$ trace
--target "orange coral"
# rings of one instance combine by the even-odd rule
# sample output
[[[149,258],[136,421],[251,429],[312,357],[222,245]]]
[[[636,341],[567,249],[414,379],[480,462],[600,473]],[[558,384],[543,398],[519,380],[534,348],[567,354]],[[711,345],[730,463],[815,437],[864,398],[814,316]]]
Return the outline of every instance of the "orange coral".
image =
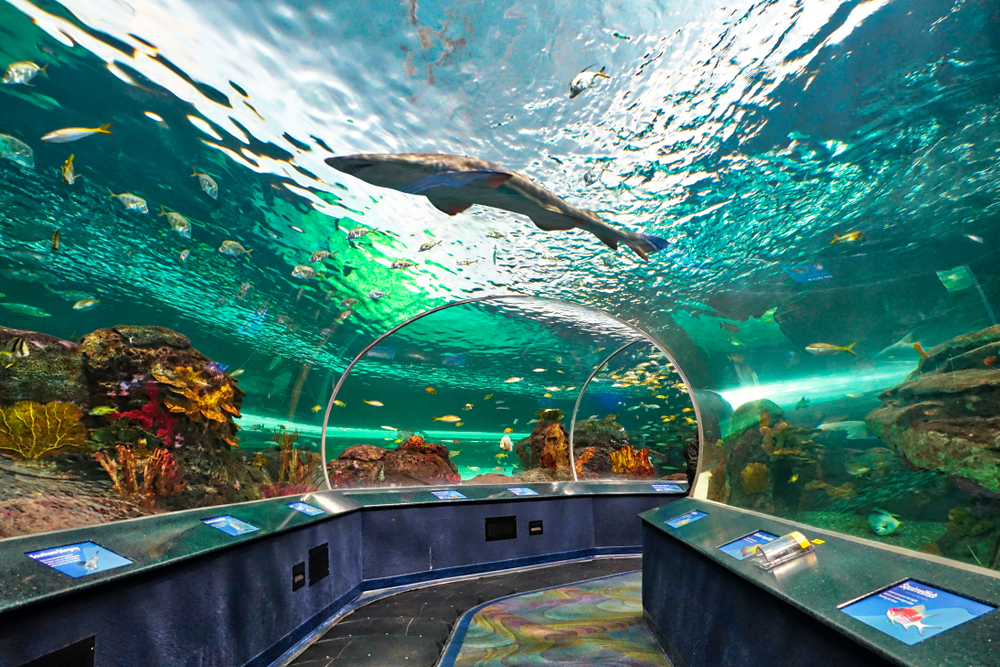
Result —
[[[165,449],[157,449],[144,461],[139,461],[132,450],[122,445],[117,445],[118,461],[103,452],[97,452],[93,455],[111,478],[114,491],[123,497],[140,496],[140,503],[143,507],[151,508],[155,505],[157,498],[176,495],[186,486],[181,480],[181,474],[172,454]],[[138,477],[140,470],[143,478],[141,486]]]
[[[612,465],[612,472],[616,474],[627,474],[639,476],[655,476],[655,470],[648,459],[649,449],[645,449],[635,450],[630,444],[623,448],[611,453],[609,457]]]
[[[593,458],[595,450],[595,447],[586,447],[575,459],[574,465],[577,475],[583,475],[583,466]]]
[[[290,433],[284,427],[275,431],[272,439],[281,445],[281,450],[279,456],[279,483],[286,483],[299,486],[310,486],[310,490],[316,490],[312,485],[317,465],[319,461],[319,455],[308,451],[302,452],[294,448],[294,444],[300,434],[297,430]]]
[[[77,448],[86,444],[88,437],[88,431],[79,421],[82,415],[81,411],[75,404],[53,401],[44,405],[31,401],[22,401],[10,406],[0,407],[0,451],[11,453],[20,458],[32,460],[55,455],[68,449]]]
[[[180,366],[166,372],[160,365],[152,369],[151,373],[157,381],[168,386],[171,394],[164,399],[164,404],[172,413],[183,413],[193,421],[199,421],[202,417],[220,424],[226,423],[229,415],[241,417],[240,411],[231,403],[235,393],[231,384],[227,383],[213,390],[209,390],[210,386],[203,376],[202,372],[186,366]]]

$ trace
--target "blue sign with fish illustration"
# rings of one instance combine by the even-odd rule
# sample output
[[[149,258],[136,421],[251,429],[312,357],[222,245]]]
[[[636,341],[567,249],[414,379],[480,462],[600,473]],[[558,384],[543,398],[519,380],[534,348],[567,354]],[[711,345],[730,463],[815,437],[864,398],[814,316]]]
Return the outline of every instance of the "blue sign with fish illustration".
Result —
[[[438,490],[436,491],[431,491],[431,494],[438,498],[443,500],[466,499],[467,497],[461,493],[453,490]]]
[[[229,515],[223,515],[221,516],[203,520],[204,523],[232,536],[238,536],[259,530],[259,528]]]
[[[289,507],[299,512],[312,516],[326,514],[326,511],[309,504],[302,502],[294,502],[287,505]]]
[[[535,496],[539,494],[532,489],[524,487],[511,487],[507,489],[507,490],[516,495],[521,496]]]
[[[855,602],[846,603],[840,608],[844,613],[908,645],[913,645],[992,611],[997,608],[912,580],[907,580],[887,589],[869,595]]]
[[[820,265],[795,266],[784,267],[783,270],[797,283],[807,283],[825,280],[832,279],[832,275]]]
[[[25,555],[73,578],[77,578],[128,565],[134,562],[91,542],[84,542],[27,553]]]
[[[675,528],[679,528],[708,516],[707,513],[697,510],[693,510],[676,517],[666,522],[666,525]]]
[[[778,536],[772,534],[765,531],[756,531],[738,539],[718,547],[720,551],[736,559],[741,561],[753,555],[759,546],[775,540]]]
[[[653,489],[658,492],[683,492],[683,488],[676,484],[651,484]]]

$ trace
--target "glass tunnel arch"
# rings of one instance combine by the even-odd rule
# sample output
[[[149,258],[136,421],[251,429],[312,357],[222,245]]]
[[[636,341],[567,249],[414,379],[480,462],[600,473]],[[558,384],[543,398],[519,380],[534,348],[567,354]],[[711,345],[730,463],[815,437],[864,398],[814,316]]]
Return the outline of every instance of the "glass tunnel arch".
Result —
[[[333,489],[328,468],[328,431],[330,427],[330,418],[339,395],[355,367],[383,342],[412,324],[440,312],[467,305],[516,300],[522,303],[535,302],[557,308],[570,308],[589,315],[604,318],[627,331],[632,338],[615,347],[614,351],[594,366],[580,387],[571,415],[567,447],[569,468],[573,481],[578,481],[578,475],[574,448],[577,416],[583,397],[594,378],[618,355],[630,347],[644,343],[651,346],[668,360],[670,368],[679,376],[684,384],[686,397],[690,402],[695,415],[697,440],[699,444],[699,462],[701,448],[705,435],[702,425],[702,410],[685,373],[678,365],[673,354],[662,344],[641,328],[609,313],[573,302],[521,294],[502,294],[469,298],[441,305],[427,310],[407,319],[388,330],[366,346],[352,359],[338,379],[327,402],[320,438],[320,457],[326,489]]]

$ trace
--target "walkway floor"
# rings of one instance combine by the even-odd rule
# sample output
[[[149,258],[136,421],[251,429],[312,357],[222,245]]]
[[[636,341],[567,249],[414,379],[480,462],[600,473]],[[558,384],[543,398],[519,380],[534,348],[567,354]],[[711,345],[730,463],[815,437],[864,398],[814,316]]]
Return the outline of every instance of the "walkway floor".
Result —
[[[576,667],[669,667],[669,663],[642,619],[641,571],[511,597],[486,606],[473,615],[453,667],[550,667],[572,665]],[[441,667],[451,667],[450,661],[444,661]]]
[[[486,575],[410,589],[387,597],[378,598],[348,614],[286,665],[293,667],[336,667],[349,665],[353,667],[434,667],[458,619],[469,609],[502,597],[641,569],[641,557],[623,558],[602,558],[564,563],[494,575]]]

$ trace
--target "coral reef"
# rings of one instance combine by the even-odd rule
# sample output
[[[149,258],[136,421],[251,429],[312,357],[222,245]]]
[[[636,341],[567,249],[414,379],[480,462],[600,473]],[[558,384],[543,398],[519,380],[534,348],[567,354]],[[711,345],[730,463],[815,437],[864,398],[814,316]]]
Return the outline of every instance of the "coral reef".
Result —
[[[0,451],[24,459],[33,460],[85,446],[88,438],[88,431],[80,422],[83,413],[75,404],[53,401],[44,405],[31,401],[20,401],[12,406],[0,407]]]
[[[616,415],[611,414],[602,419],[588,419],[576,423],[574,437],[576,475],[594,478],[612,475],[611,453],[630,445],[629,438],[623,426],[616,421]],[[589,456],[582,456],[588,449],[593,453]]]
[[[133,451],[122,445],[117,445],[118,461],[102,451],[94,453],[94,457],[109,475],[113,490],[124,498],[138,497],[140,506],[148,509],[154,507],[159,499],[179,494],[185,486],[179,469],[171,453],[163,449],[157,449],[144,459],[138,459]],[[140,471],[142,476],[142,482],[138,481]]]
[[[261,492],[264,497],[275,497],[313,492],[317,489],[316,482],[317,467],[320,462],[320,455],[307,450],[297,450],[294,445],[300,435],[298,431],[288,432],[286,428],[282,427],[274,432],[272,440],[280,446],[278,461],[278,482],[274,484],[265,484],[261,486]]]
[[[613,452],[610,456],[612,467],[612,472],[616,474],[624,474],[642,477],[651,477],[656,475],[655,470],[648,459],[649,449],[645,449],[635,450],[630,444],[620,450]]]
[[[160,390],[156,382],[146,382],[145,387],[147,402],[142,408],[121,413],[117,412],[109,413],[108,418],[114,420],[124,419],[136,421],[145,431],[152,432],[156,428],[155,435],[163,441],[165,445],[170,446],[174,445],[174,426],[178,419],[162,410],[159,403],[159,396]]]
[[[538,468],[545,470],[551,479],[572,479],[572,474],[569,468],[568,431],[561,421],[565,416],[561,410],[550,408],[541,408],[535,415],[538,421],[529,437],[518,442],[515,446],[515,452],[523,468],[527,470]]]
[[[758,462],[754,462],[747,465],[740,473],[740,480],[745,494],[752,495],[765,492],[770,488],[771,482],[770,472],[765,464]]]
[[[448,450],[440,444],[426,443],[420,435],[413,435],[384,457],[382,474],[387,484],[411,484],[415,482],[424,484],[459,483],[461,479],[456,467],[449,457]]]
[[[379,474],[384,479],[383,465],[382,461],[390,450],[370,445],[356,445],[347,448],[335,459],[328,463],[328,473],[330,477],[331,485],[335,488],[348,488],[366,486],[373,486],[379,483]]]
[[[880,395],[883,405],[868,414],[865,421],[872,431],[916,468],[946,472],[969,480],[993,493],[1000,493],[1000,451],[997,447],[1000,430],[1000,370],[990,366],[1000,353],[1000,326],[993,327],[956,337],[932,348],[917,368],[902,384]]]

